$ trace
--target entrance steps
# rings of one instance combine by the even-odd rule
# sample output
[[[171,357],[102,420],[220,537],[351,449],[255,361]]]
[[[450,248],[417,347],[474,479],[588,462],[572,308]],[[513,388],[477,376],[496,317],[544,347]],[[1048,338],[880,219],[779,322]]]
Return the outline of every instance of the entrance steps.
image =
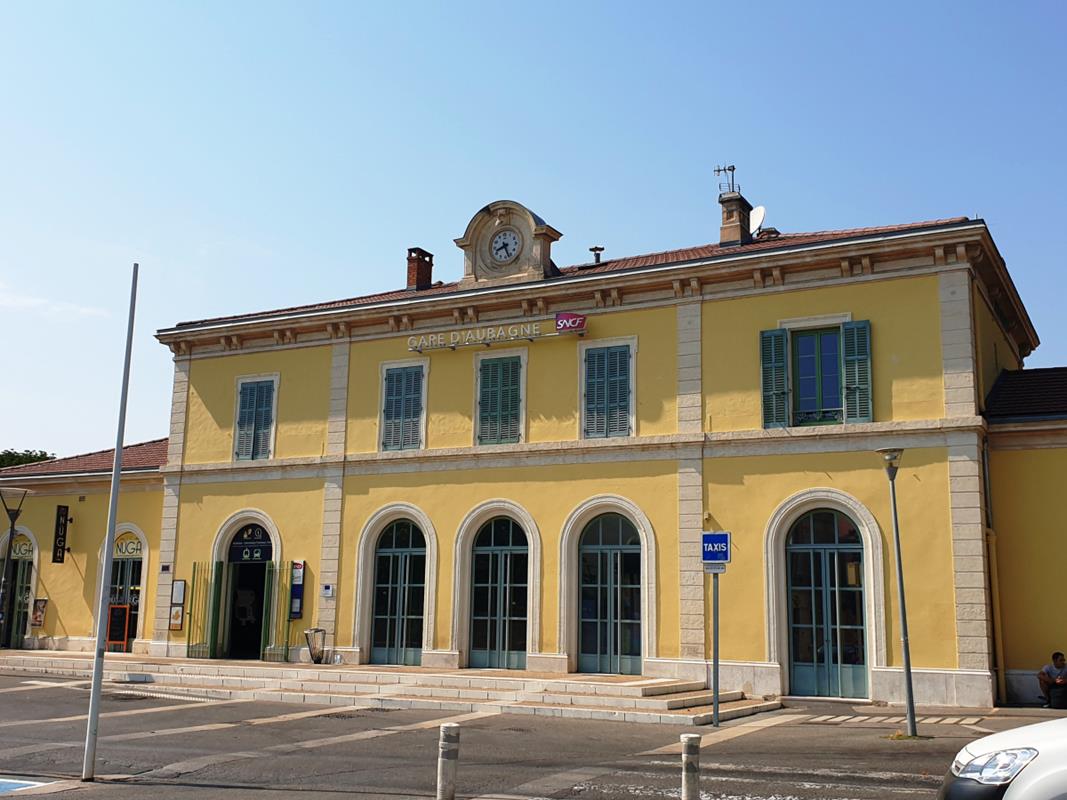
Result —
[[[449,671],[416,667],[393,667],[378,665],[322,665],[155,658],[129,654],[107,654],[104,677],[110,691],[155,693],[201,699],[234,700],[244,699],[384,709],[403,708],[450,710],[465,713],[480,711],[650,723],[701,725],[711,723],[713,698],[703,682],[615,675],[560,675],[516,670],[469,669]],[[78,679],[91,677],[92,654],[56,651],[17,651],[0,654],[0,674],[26,673]],[[720,693],[720,721],[781,708],[780,701],[745,698],[741,691],[724,691]]]

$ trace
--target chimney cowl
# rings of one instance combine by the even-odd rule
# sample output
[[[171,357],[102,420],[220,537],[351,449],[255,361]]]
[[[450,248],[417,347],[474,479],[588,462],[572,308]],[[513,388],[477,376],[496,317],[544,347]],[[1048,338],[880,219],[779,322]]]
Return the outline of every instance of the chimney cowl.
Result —
[[[728,191],[719,194],[719,202],[722,208],[722,222],[720,230],[720,246],[725,247],[751,243],[752,239],[750,228],[750,214],[753,207],[739,191]]]
[[[412,247],[407,250],[407,290],[412,291],[421,291],[432,287],[433,283],[432,278],[433,254],[419,247]]]

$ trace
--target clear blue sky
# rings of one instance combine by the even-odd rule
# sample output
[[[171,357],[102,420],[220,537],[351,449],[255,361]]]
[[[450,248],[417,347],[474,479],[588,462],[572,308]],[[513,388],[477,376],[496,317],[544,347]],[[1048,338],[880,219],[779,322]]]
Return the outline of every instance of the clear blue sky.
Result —
[[[768,222],[786,232],[886,224],[963,214],[987,219],[1043,341],[1028,366],[1067,365],[1067,326],[1063,309],[1067,94],[1067,6],[1061,3],[772,4],[726,3],[56,3],[0,5],[0,316],[6,348],[0,408],[0,447],[43,448],[61,455],[109,447],[113,443],[130,262],[141,261],[142,275],[127,442],[167,435],[171,357],[151,334],[182,320],[346,297],[403,285],[406,246],[418,245],[436,253],[436,278],[453,279],[463,270],[454,242],[478,207],[503,197],[527,204],[565,234],[553,252],[558,264],[582,262],[593,243],[614,257],[717,240],[716,163],[733,163],[746,196],[769,208]]]

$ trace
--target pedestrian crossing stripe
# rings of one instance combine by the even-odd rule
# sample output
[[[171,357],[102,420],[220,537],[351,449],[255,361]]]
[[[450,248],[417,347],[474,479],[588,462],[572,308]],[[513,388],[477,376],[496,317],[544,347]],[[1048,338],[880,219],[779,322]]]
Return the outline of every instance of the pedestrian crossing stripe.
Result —
[[[807,723],[828,724],[860,723],[865,722],[879,724],[899,724],[905,722],[906,717],[902,716],[858,715],[822,715],[808,719]],[[950,724],[973,725],[982,721],[982,717],[919,717],[915,721],[926,724]]]

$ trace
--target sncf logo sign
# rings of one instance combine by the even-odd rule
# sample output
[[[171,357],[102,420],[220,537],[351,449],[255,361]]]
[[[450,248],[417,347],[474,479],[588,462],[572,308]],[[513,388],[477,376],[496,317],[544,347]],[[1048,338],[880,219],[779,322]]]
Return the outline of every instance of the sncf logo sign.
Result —
[[[585,332],[587,319],[585,315],[578,314],[567,312],[558,312],[555,317],[555,328],[557,333],[574,332]]]

